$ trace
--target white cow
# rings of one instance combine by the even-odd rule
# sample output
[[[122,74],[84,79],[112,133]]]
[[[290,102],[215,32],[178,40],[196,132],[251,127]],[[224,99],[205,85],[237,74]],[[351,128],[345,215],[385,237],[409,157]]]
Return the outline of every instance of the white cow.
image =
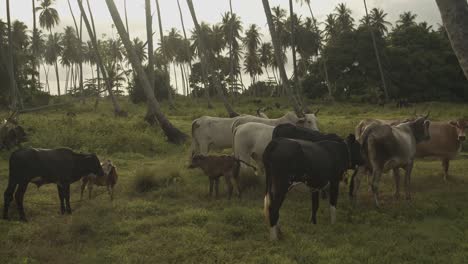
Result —
[[[251,164],[252,160],[256,162],[259,173],[263,173],[263,154],[265,149],[269,143],[272,139],[273,130],[276,127],[260,123],[247,123],[237,127],[234,131],[233,140],[233,148],[234,156],[238,159]],[[241,164],[240,174],[254,173],[253,170]]]
[[[275,126],[288,123],[307,128],[314,130],[318,130],[316,114],[318,113],[318,111],[312,114],[307,114],[303,117],[299,117],[293,112],[288,112],[283,116],[279,118],[275,119],[267,119],[259,117],[251,116],[242,116],[237,118],[233,123],[232,128],[232,132],[237,127],[244,124],[251,122],[257,123],[261,123],[272,126]]]

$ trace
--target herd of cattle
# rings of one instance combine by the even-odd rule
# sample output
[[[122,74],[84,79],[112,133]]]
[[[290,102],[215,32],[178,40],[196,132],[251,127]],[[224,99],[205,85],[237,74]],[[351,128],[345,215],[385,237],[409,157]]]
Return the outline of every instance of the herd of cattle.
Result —
[[[277,239],[280,233],[279,224],[279,211],[288,191],[300,182],[310,187],[312,198],[311,222],[315,224],[319,201],[319,192],[328,190],[331,222],[336,221],[336,209],[340,182],[347,170],[353,169],[354,173],[351,178],[349,195],[354,200],[359,188],[362,174],[371,176],[370,185],[373,193],[376,206],[379,206],[379,183],[381,174],[392,170],[395,182],[395,197],[399,198],[400,184],[399,168],[403,168],[406,172],[404,182],[407,199],[411,199],[410,183],[414,159],[431,156],[441,158],[443,167],[444,178],[447,179],[450,160],[454,159],[461,149],[468,123],[468,118],[449,122],[430,122],[427,115],[403,120],[389,120],[367,119],[361,121],[356,127],[355,133],[343,138],[335,134],[327,134],[319,132],[316,113],[300,113],[289,112],[277,119],[270,119],[263,114],[258,116],[245,115],[232,118],[222,118],[205,116],[192,121],[192,142],[189,168],[201,168],[210,179],[210,195],[218,193],[220,176],[225,177],[229,199],[235,187],[237,194],[241,196],[240,178],[250,174],[265,174],[266,180],[264,202],[264,213],[270,228],[271,239]],[[114,186],[117,180],[117,172],[111,161],[101,163],[95,154],[76,153],[68,149],[57,149],[53,150],[25,148],[12,152],[9,163],[10,167],[8,185],[4,194],[4,219],[8,219],[8,210],[14,194],[21,220],[26,220],[23,204],[24,194],[30,181],[38,186],[50,183],[57,184],[62,214],[71,213],[70,202],[70,184],[82,179],[81,198],[87,185],[91,197],[92,185],[106,186],[112,199]],[[209,155],[210,150],[222,150],[232,148],[234,155]]]

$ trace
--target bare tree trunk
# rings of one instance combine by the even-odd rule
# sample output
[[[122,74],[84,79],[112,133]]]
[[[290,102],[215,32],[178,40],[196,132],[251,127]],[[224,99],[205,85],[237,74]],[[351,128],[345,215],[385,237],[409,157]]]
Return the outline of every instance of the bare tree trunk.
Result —
[[[262,0],[270,32],[274,49],[275,57],[277,61],[283,88],[287,93],[289,98],[296,113],[300,115],[302,112],[298,99],[295,96],[289,84],[288,79],[281,55],[281,48],[274,24],[273,22],[271,10],[268,0]]]
[[[460,65],[464,72],[467,79],[468,79],[468,4],[466,0],[436,0],[438,6],[441,14],[443,23],[445,27],[452,45],[452,47],[459,61]]]
[[[387,101],[389,101],[389,96],[386,82],[381,61],[379,52],[377,46],[374,31],[373,27],[368,23],[368,27],[370,31],[372,40],[373,42],[374,51],[375,53],[378,65],[382,83],[385,97],[386,102]],[[366,17],[369,17],[368,12],[366,0],[363,0],[366,14]]]
[[[155,0],[156,2],[156,7],[158,16],[158,20],[159,28],[160,33],[161,47],[164,53],[165,50],[163,46],[164,46],[164,35],[162,23],[162,19],[159,4],[159,0]],[[170,108],[175,109],[174,101],[172,95],[172,90],[170,86],[170,85],[167,87],[168,91],[168,99]],[[170,78],[170,74],[167,68],[169,66],[165,65],[164,66],[166,67],[164,67],[166,75]]]
[[[82,16],[86,26],[96,57],[98,66],[101,70],[106,86],[108,92],[112,102],[114,109],[114,114],[118,116],[124,116],[128,114],[121,109],[113,93],[111,83],[109,79],[101,57],[96,37],[90,24],[82,3],[82,0],[77,0],[80,10]],[[90,13],[91,19],[94,20],[92,17],[92,13]]]
[[[207,62],[208,57],[206,46],[202,37],[199,40],[199,48],[203,54],[200,55],[201,62],[205,69],[207,73],[213,73],[214,82],[217,92],[221,99],[227,112],[230,117],[234,117],[240,115],[235,112],[230,104],[227,100],[222,89],[221,84],[216,74],[212,71],[211,66],[209,62]],[[200,26],[198,22],[192,0],[187,0],[187,4],[188,4],[193,21],[197,32],[201,32]]]
[[[108,8],[118,32],[127,52],[128,57],[142,84],[145,94],[147,98],[147,102],[153,113],[156,117],[162,129],[170,142],[175,143],[181,143],[186,142],[187,136],[171,124],[170,122],[160,109],[160,106],[154,94],[154,90],[150,83],[141,63],[137,55],[126,31],[124,25],[113,0],[105,0]]]

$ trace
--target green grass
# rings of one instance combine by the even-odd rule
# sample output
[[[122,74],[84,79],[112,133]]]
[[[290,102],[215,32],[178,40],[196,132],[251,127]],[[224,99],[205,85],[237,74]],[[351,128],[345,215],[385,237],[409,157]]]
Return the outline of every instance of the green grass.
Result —
[[[142,120],[146,107],[132,105],[122,100],[123,107],[130,112],[130,118],[113,118],[109,103],[103,103],[97,113],[91,112],[92,102],[67,109],[78,113],[74,120],[66,118],[63,109],[21,116],[21,122],[30,134],[29,146],[48,148],[67,146],[78,150],[96,152],[102,159],[109,158],[117,165],[119,176],[113,203],[106,194],[71,205],[75,212],[70,216],[60,216],[56,187],[51,185],[41,187],[29,186],[25,199],[26,213],[30,223],[0,220],[0,263],[292,263],[468,263],[468,199],[467,154],[463,155],[451,164],[451,182],[443,182],[440,162],[433,160],[417,161],[413,178],[414,201],[410,202],[392,200],[392,178],[388,175],[384,176],[381,183],[383,206],[379,211],[374,208],[364,180],[356,207],[352,206],[346,195],[347,186],[342,185],[338,208],[337,225],[329,225],[327,201],[321,201],[317,226],[308,223],[311,204],[307,189],[299,186],[289,194],[281,210],[281,223],[285,238],[278,242],[270,242],[268,230],[262,214],[263,198],[263,179],[245,192],[242,200],[227,200],[223,182],[221,186],[221,199],[208,198],[208,179],[198,170],[186,169],[190,142],[183,146],[174,146],[165,141],[163,133],[157,128],[150,127]],[[368,117],[401,118],[430,110],[433,120],[445,120],[468,115],[468,106],[437,103],[422,104],[410,109],[381,108],[369,105],[315,103],[310,108],[321,107],[319,126],[323,131],[343,134],[351,133],[360,119]],[[220,104],[210,110],[204,108],[205,104],[201,101],[196,105],[184,100],[178,100],[178,110],[170,111],[164,106],[174,124],[189,134],[192,120],[202,115],[226,116]],[[7,181],[9,152],[0,152],[0,190],[4,191]],[[243,113],[254,113],[257,108],[250,99],[235,103],[236,110]],[[72,202],[79,201],[79,183],[72,185]],[[288,109],[275,109],[267,114],[271,117],[278,117]],[[13,219],[19,218],[14,205],[10,213]],[[137,185],[146,182],[151,188],[141,190]],[[273,105],[273,99],[263,99],[265,105]],[[104,191],[95,187],[95,194]]]

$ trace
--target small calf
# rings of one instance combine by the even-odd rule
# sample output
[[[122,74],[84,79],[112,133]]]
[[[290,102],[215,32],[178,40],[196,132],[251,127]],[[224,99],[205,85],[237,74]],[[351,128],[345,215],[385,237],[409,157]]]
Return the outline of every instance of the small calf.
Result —
[[[89,194],[89,200],[92,196],[93,185],[102,186],[106,186],[112,201],[113,199],[114,187],[117,181],[118,177],[116,170],[116,168],[110,159],[100,164],[105,174],[101,177],[97,176],[93,174],[88,175],[82,178],[81,193],[81,199],[83,198],[83,194],[87,185]]]
[[[239,173],[240,163],[246,163],[242,161],[237,159],[232,156],[225,155],[221,156],[210,156],[196,155],[192,158],[192,162],[189,168],[198,168],[202,169],[205,174],[209,177],[210,183],[210,196],[212,196],[213,190],[213,184],[215,187],[215,196],[218,197],[219,185],[219,178],[224,175],[226,183],[228,190],[228,198],[231,199],[233,188],[232,179],[236,185],[239,198],[241,194],[239,179]]]

